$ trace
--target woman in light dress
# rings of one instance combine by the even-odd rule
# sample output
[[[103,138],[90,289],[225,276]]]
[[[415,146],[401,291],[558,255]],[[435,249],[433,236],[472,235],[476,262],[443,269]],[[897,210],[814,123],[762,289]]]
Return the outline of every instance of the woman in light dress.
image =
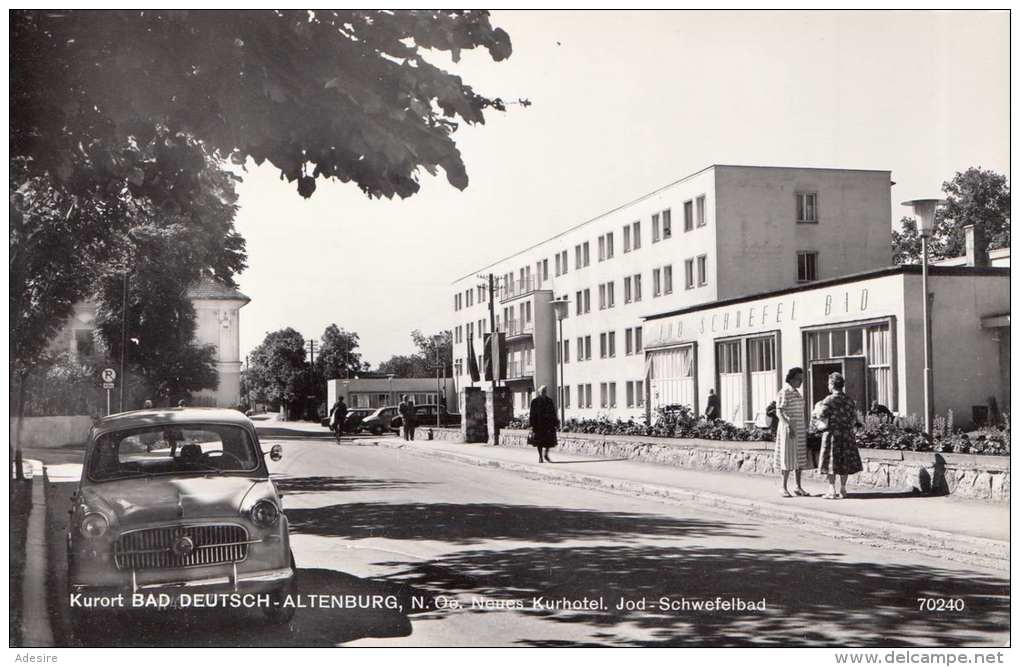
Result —
[[[798,390],[802,386],[804,374],[801,367],[793,367],[787,372],[785,384],[776,397],[776,412],[779,422],[776,431],[776,440],[774,453],[776,466],[782,473],[783,497],[810,495],[802,488],[801,479],[802,470],[810,467],[807,456],[806,429],[804,409],[804,399]],[[790,470],[795,472],[796,487],[792,495],[787,487]]]

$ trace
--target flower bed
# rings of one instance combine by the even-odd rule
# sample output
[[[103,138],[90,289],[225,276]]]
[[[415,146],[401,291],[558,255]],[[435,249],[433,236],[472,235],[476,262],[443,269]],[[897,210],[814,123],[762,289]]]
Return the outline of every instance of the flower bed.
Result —
[[[948,419],[936,418],[936,437],[930,437],[918,426],[916,418],[901,418],[890,424],[872,416],[862,419],[862,426],[856,432],[858,446],[862,448],[887,450],[1008,456],[1010,452],[1008,416],[1002,426],[986,428],[971,434],[952,431],[952,416],[950,412]],[[775,437],[770,429],[736,426],[727,422],[699,419],[688,406],[668,406],[658,410],[652,424],[630,420],[612,420],[606,417],[591,419],[568,419],[560,428],[560,432],[615,436],[615,435],[726,441],[771,441]],[[528,429],[527,421],[516,419],[507,427],[513,429]]]

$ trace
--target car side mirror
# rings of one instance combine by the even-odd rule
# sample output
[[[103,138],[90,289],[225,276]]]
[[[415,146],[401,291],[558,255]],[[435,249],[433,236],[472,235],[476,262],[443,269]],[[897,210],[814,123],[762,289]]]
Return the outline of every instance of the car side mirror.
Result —
[[[282,447],[278,444],[272,446],[268,454],[269,458],[273,461],[278,461],[282,459]],[[268,453],[263,452],[264,456]]]

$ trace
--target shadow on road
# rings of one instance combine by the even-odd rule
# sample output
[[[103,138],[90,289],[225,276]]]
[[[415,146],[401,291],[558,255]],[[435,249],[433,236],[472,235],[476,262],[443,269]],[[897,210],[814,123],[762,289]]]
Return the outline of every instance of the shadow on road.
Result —
[[[497,598],[525,599],[530,607],[532,596],[574,600],[603,597],[608,611],[527,610],[523,612],[556,623],[584,623],[603,628],[604,646],[879,646],[1002,645],[1009,641],[1009,582],[999,578],[912,566],[838,560],[834,554],[746,548],[665,547],[642,545],[636,546],[545,547],[467,551],[422,564],[387,563],[404,569],[390,578],[423,589]],[[659,610],[660,596],[674,601],[717,600],[765,601],[766,611]],[[964,612],[919,611],[918,597],[963,599]],[[614,610],[621,597],[630,600],[647,599],[647,611]],[[645,630],[641,639],[624,638],[636,627]],[[521,640],[523,645],[548,646],[553,644]]]
[[[407,488],[435,484],[431,482],[421,482],[399,479],[377,479],[353,476],[280,477],[274,475],[273,479],[280,491],[291,493],[306,493],[344,491],[366,491],[382,489],[388,489]]]
[[[738,536],[752,538],[751,534],[741,532],[741,525],[688,518],[680,519],[662,515],[624,513],[526,505],[425,503],[418,504],[346,503],[311,509],[290,509],[286,512],[292,533],[356,539],[365,538],[382,538],[412,540],[435,540],[461,544],[478,543],[487,540],[527,540],[553,543],[576,539],[612,538],[617,540],[653,536],[679,537]]]

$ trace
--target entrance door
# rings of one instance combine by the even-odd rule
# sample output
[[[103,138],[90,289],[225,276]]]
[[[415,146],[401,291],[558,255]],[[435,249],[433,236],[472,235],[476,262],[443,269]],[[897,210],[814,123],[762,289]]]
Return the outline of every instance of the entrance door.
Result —
[[[837,371],[843,375],[846,383],[845,388],[846,395],[855,401],[857,407],[862,413],[867,411],[868,405],[866,401],[866,378],[865,359],[858,357],[850,357],[840,359],[811,362],[811,402],[807,407],[810,412],[815,403],[823,399],[829,394],[828,385],[828,375]]]

